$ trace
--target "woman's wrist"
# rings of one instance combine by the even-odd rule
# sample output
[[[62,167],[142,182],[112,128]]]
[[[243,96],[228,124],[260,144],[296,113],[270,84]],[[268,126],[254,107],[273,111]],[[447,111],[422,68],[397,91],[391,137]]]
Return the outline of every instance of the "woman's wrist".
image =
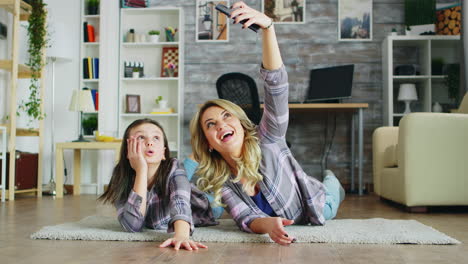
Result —
[[[270,18],[270,22],[268,26],[267,26],[262,29],[266,30],[270,29],[273,25],[273,19]]]

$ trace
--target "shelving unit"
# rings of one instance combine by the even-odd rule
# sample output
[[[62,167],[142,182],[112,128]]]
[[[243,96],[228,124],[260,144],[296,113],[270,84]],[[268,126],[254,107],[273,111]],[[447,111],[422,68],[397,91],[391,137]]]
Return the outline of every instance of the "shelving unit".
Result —
[[[84,75],[84,64],[83,59],[88,58],[97,58],[99,61],[100,53],[99,55],[100,43],[100,22],[101,18],[99,14],[88,14],[88,8],[87,10],[86,0],[81,0],[81,24],[80,59],[80,88],[82,89],[87,88],[93,91],[93,98],[97,92],[99,98],[99,78],[95,78],[95,76],[90,75],[90,79],[86,79]],[[84,37],[85,36],[83,24],[86,23],[94,27],[95,42],[86,42]],[[83,120],[88,118],[95,117],[97,120],[98,118],[99,111],[95,111],[91,112],[84,112],[80,121],[80,129],[82,129],[82,124]],[[93,137],[93,134],[86,133],[83,131],[85,138]]]
[[[17,100],[17,91],[18,79],[27,78],[31,78],[31,72],[28,67],[19,63],[19,33],[20,21],[27,21],[33,7],[23,1],[17,0],[0,0],[0,7],[13,15],[13,23],[11,29],[12,33],[11,60],[0,60],[0,69],[5,70],[10,72],[9,109],[9,117],[7,126],[8,142],[8,153],[16,153],[16,136],[39,136],[39,144],[38,159],[41,160],[43,151],[43,145],[44,121],[40,120],[38,129],[28,130],[30,129],[18,129],[16,124]],[[9,159],[9,174],[8,191],[2,194],[2,199],[7,196],[9,200],[14,200],[16,193],[24,193],[35,192],[38,196],[42,196],[42,162],[38,162],[39,166],[38,171],[37,188],[16,190],[15,181],[16,172],[15,167],[15,159]],[[42,70],[40,74],[40,79],[41,112],[44,112],[44,75]],[[42,58],[45,62],[45,51]],[[2,159],[5,158],[2,154]]]
[[[1,201],[5,203],[6,195],[6,149],[7,139],[6,135],[7,131],[7,127],[5,126],[0,126],[1,138],[1,143],[0,158],[2,165],[2,167],[0,172],[1,186],[0,184],[1,196]]]
[[[418,100],[411,103],[411,108],[413,112],[431,112],[432,106],[434,102],[448,101],[447,92],[443,85],[445,75],[432,75],[432,68],[431,63],[434,58],[443,58],[445,64],[459,63],[458,55],[461,47],[460,36],[443,36],[437,35],[433,36],[387,36],[382,43],[382,50],[383,88],[383,116],[384,124],[388,126],[398,125],[399,121],[403,116],[404,104],[397,100],[400,83],[412,83],[416,84]],[[395,75],[394,72],[396,65],[417,65],[420,74],[414,75]]]
[[[183,10],[179,8],[168,7],[166,8],[121,8],[120,25],[120,73],[119,96],[119,126],[118,136],[122,137],[127,126],[136,119],[149,118],[158,121],[164,128],[173,156],[180,156],[181,132],[183,125],[183,93],[184,59],[183,55],[184,47],[184,31]],[[178,48],[178,75],[174,77],[161,77],[161,64],[163,49],[167,47]],[[130,29],[134,29],[135,33],[145,35],[151,30],[160,30],[160,42],[155,43],[145,42],[126,42],[126,36]],[[144,76],[140,78],[134,78],[124,77],[124,62],[144,62]],[[140,95],[140,113],[126,113],[126,95]],[[168,106],[175,111],[170,114],[149,114],[157,107],[155,100],[159,95],[168,101]],[[178,29],[174,42],[167,41],[163,30],[169,26]]]

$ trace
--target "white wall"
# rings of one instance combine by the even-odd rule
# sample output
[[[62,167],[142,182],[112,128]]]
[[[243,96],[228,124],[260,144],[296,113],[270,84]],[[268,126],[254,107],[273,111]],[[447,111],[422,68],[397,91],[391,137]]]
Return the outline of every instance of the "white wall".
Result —
[[[46,0],[48,12],[48,29],[51,47],[46,52],[46,56],[55,55],[66,59],[58,59],[55,64],[55,80],[52,80],[52,64],[49,62],[47,66],[45,106],[47,115],[45,120],[44,163],[44,183],[47,183],[51,175],[51,168],[55,159],[51,155],[52,145],[51,140],[53,131],[54,135],[54,142],[59,142],[70,141],[78,137],[78,119],[79,115],[75,112],[68,111],[68,106],[73,90],[79,89],[79,63],[80,19],[80,1]],[[69,176],[72,171],[71,166],[72,162],[71,153],[66,153],[66,163]],[[54,89],[54,102],[52,102],[52,91],[53,81],[55,82]],[[68,183],[73,182],[68,179]],[[54,111],[52,115],[52,107]]]

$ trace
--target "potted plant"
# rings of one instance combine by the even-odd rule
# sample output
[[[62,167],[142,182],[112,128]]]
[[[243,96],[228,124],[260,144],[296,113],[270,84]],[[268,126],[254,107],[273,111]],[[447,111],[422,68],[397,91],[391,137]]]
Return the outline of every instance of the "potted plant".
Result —
[[[134,67],[133,70],[132,77],[135,78],[139,78],[140,76],[139,68],[138,67]]]
[[[158,96],[155,100],[155,102],[161,110],[162,109],[167,108],[168,103],[165,99],[164,101],[162,96]]]
[[[452,101],[454,105],[456,105],[459,97],[460,77],[460,65],[458,64],[448,64],[446,67],[446,76],[444,80],[444,83],[448,90],[448,97],[453,100]]]
[[[436,18],[435,16],[436,0],[405,0],[404,5],[405,15],[406,35],[418,35],[424,32],[435,32],[435,24]]]
[[[96,129],[97,131],[97,124],[98,122],[97,117],[96,115],[92,115],[82,120],[82,124],[83,132],[84,135],[93,135],[93,133]]]
[[[431,69],[432,75],[442,75],[443,71],[444,62],[443,58],[433,58],[432,61],[431,65]]]
[[[30,117],[29,124],[34,120],[43,120],[46,114],[41,111],[41,96],[39,79],[40,77],[41,71],[45,64],[43,57],[43,53],[48,43],[48,39],[46,25],[46,20],[47,12],[45,6],[47,5],[41,0],[31,1],[32,10],[28,20],[27,32],[28,38],[28,49],[29,57],[26,65],[31,69],[31,76],[29,90],[29,96],[28,101],[23,101],[20,103],[18,108],[26,113]]]
[[[87,5],[88,15],[97,15],[99,12],[99,0],[87,0]]]
[[[160,35],[160,31],[158,30],[151,30],[148,32],[149,36],[150,42],[155,43],[157,43],[159,40]]]

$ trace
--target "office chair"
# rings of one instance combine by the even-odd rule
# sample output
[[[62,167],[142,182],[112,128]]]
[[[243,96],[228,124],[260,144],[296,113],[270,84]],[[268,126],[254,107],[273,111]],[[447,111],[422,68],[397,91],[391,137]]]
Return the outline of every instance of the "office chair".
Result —
[[[216,87],[219,98],[228,100],[240,106],[244,110],[248,117],[254,124],[258,125],[261,119],[262,115],[262,111],[260,107],[259,97],[255,81],[249,76],[242,73],[234,72],[225,74],[218,78],[216,83]]]
[[[258,125],[261,119],[263,111],[260,107],[260,104],[258,92],[255,81],[249,76],[245,74],[237,72],[233,72],[231,73],[227,73],[219,77],[216,83],[216,87],[219,98],[228,100],[240,106],[245,112],[248,117],[254,124]],[[287,142],[289,148],[291,143]]]

